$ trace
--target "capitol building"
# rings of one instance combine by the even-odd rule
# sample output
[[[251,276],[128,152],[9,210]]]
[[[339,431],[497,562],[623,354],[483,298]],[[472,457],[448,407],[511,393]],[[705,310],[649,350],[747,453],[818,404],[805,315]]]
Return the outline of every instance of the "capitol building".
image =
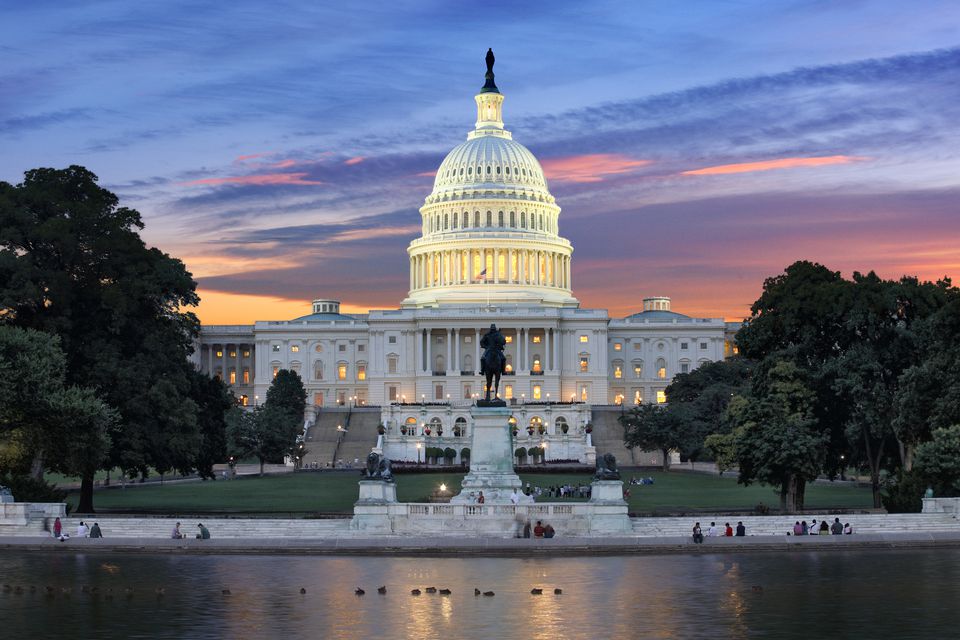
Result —
[[[516,410],[512,419],[521,435],[554,446],[551,458],[591,460],[591,428],[602,408],[619,414],[620,405],[663,402],[672,377],[732,354],[732,335],[739,326],[717,318],[693,318],[673,311],[668,296],[638,299],[636,314],[612,319],[604,309],[583,309],[574,295],[572,276],[573,245],[561,235],[561,212],[536,157],[503,126],[504,96],[495,84],[490,54],[485,84],[476,96],[476,123],[464,141],[450,151],[437,170],[434,185],[421,208],[422,234],[409,244],[409,292],[396,309],[372,310],[367,314],[341,314],[338,300],[315,299],[308,314],[288,321],[257,321],[252,325],[203,326],[193,358],[196,367],[227,382],[243,406],[261,403],[273,378],[281,368],[299,372],[309,396],[305,428],[320,428],[323,412],[364,408],[376,430],[364,447],[383,446],[389,457],[415,460],[430,442],[468,436],[470,404],[485,392],[479,370],[481,337],[494,322],[506,338],[507,373],[500,382],[500,397]]]

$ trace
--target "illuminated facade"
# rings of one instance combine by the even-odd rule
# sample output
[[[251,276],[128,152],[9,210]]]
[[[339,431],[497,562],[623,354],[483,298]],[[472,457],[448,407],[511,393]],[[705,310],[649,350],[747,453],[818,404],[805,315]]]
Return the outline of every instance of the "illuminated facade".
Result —
[[[640,313],[614,320],[602,309],[582,309],[572,292],[571,269],[573,246],[560,235],[560,212],[537,159],[503,127],[503,98],[489,72],[486,86],[476,97],[476,128],[441,162],[432,190],[421,207],[422,235],[409,244],[409,293],[396,310],[373,310],[364,315],[340,314],[337,300],[315,299],[311,314],[289,321],[261,321],[249,326],[204,326],[194,361],[202,370],[230,381],[238,397],[250,405],[262,400],[277,369],[298,370],[308,391],[308,405],[380,405],[384,423],[390,430],[412,420],[410,427],[420,429],[436,418],[451,432],[475,396],[484,392],[479,370],[480,337],[495,322],[507,338],[508,374],[501,380],[501,397],[524,408],[534,403],[564,403],[568,409],[553,406],[549,414],[524,409],[524,419],[554,435],[566,424],[576,432],[589,420],[589,405],[658,402],[673,376],[729,355],[732,331],[722,319],[691,318],[671,311],[669,297],[644,298]],[[406,415],[404,406],[437,403],[429,412]]]

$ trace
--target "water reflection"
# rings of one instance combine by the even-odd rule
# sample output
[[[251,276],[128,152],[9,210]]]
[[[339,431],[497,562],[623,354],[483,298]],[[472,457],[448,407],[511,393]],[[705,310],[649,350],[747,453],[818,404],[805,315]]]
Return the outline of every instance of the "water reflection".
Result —
[[[347,558],[248,556],[225,557],[23,554],[0,556],[1,581],[25,589],[0,592],[0,613],[4,637],[25,638],[68,634],[75,637],[200,638],[317,637],[350,640],[374,637],[407,638],[528,638],[532,640],[568,638],[687,638],[708,635],[736,638],[773,636],[807,638],[812,630],[829,630],[837,637],[918,637],[953,633],[951,618],[960,589],[960,551],[913,551],[595,558],[507,559],[473,558]],[[410,589],[449,588],[453,593],[411,596]],[[474,588],[496,592],[494,597],[474,596]],[[356,586],[366,589],[366,595],[354,596]],[[543,595],[530,594],[533,587],[543,588]],[[388,587],[385,595],[376,593],[379,585]]]

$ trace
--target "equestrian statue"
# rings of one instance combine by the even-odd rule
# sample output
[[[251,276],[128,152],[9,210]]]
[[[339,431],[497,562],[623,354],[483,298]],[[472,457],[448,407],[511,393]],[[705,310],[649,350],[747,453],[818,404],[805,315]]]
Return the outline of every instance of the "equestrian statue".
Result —
[[[486,384],[486,391],[484,404],[494,404],[498,406],[506,405],[498,396],[499,383],[506,366],[506,359],[504,352],[506,340],[502,333],[498,330],[495,324],[491,324],[490,329],[481,339],[480,345],[484,350],[481,360],[481,374],[485,376]],[[491,403],[491,390],[494,399]]]

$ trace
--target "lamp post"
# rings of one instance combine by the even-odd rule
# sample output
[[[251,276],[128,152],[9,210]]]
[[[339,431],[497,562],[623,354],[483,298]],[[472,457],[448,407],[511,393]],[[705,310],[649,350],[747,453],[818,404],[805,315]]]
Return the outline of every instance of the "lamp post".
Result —
[[[254,406],[257,407],[258,405],[258,395],[255,395],[255,399]]]

